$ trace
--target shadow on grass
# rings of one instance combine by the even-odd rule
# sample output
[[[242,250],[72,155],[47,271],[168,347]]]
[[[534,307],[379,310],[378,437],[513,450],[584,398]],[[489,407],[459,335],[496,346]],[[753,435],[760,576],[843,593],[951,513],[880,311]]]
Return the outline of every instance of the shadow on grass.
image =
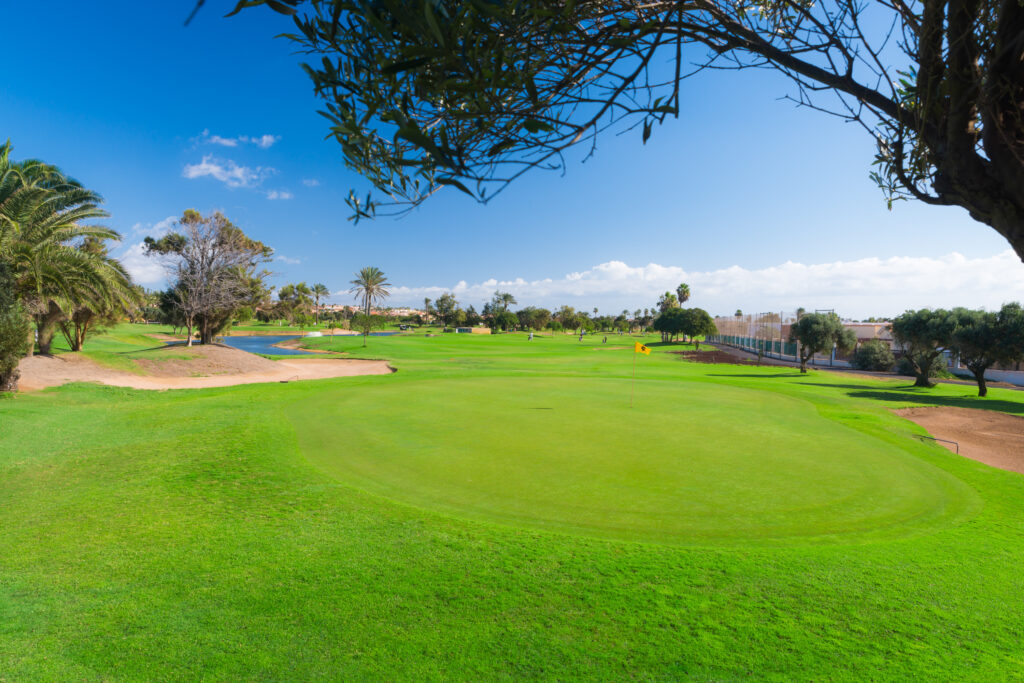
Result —
[[[913,403],[932,406],[980,409],[1017,415],[1024,415],[1024,403],[990,398],[980,398],[975,395],[959,396],[938,395],[927,393],[928,389],[917,388],[912,384],[904,384],[883,389],[869,389],[863,385],[853,384],[800,382],[801,385],[812,387],[825,387],[843,390],[846,395],[852,398],[859,398],[892,403]],[[707,377],[764,379],[764,380],[799,377],[800,373],[742,374],[709,373]]]
[[[657,342],[650,342],[643,344],[650,348],[669,347],[673,347],[695,349],[693,342],[683,342],[679,341],[667,342],[659,341]]]
[[[805,386],[822,387],[856,390],[858,391],[867,389],[864,384],[850,384],[828,383],[824,382],[818,383],[803,382],[799,383]],[[889,392],[896,391],[902,392],[913,391],[915,388],[913,384],[901,384],[897,386],[888,387],[884,390],[877,390]],[[927,392],[927,389],[922,390]]]
[[[799,377],[802,375],[798,372],[787,372],[783,373],[763,374],[732,374],[708,373],[707,377],[738,378],[770,379],[779,378],[788,378]],[[813,385],[817,387],[821,385]]]
[[[847,394],[851,397],[893,402],[907,403],[909,402],[935,406],[982,409],[1019,415],[1024,415],[1024,403],[972,396],[941,396],[895,391],[866,391],[862,388],[858,391],[852,391]]]

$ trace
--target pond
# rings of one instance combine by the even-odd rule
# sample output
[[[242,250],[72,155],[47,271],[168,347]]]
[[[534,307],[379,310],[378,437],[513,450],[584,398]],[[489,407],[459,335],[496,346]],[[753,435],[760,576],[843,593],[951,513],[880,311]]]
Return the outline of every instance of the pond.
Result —
[[[235,336],[226,336],[218,339],[228,346],[250,353],[268,355],[317,355],[309,351],[294,348],[278,347],[273,345],[284,341],[302,338],[303,335],[239,335]],[[391,336],[397,332],[374,332],[369,336]]]
[[[269,355],[316,355],[308,351],[299,349],[279,347],[273,345],[287,340],[300,339],[301,335],[248,335],[244,336],[225,336],[221,340],[225,345],[251,353]]]

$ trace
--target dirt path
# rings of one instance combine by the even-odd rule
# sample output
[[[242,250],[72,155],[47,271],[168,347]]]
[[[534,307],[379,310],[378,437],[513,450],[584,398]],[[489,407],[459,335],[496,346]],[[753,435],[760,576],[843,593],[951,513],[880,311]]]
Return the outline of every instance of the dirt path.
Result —
[[[226,347],[206,346],[187,351],[180,347],[166,360],[139,360],[140,374],[104,367],[79,354],[64,354],[53,357],[36,356],[23,359],[19,367],[22,374],[20,385],[21,391],[32,391],[73,382],[93,382],[107,385],[154,390],[204,388],[339,377],[388,374],[393,371],[386,361],[308,358],[274,361]],[[187,359],[176,357],[190,352],[197,357]]]
[[[1024,474],[1024,418],[986,410],[948,407],[927,407],[896,410],[895,413],[916,423],[924,428],[934,437],[959,442],[959,454],[995,467]],[[955,452],[955,445],[938,442],[950,450]]]

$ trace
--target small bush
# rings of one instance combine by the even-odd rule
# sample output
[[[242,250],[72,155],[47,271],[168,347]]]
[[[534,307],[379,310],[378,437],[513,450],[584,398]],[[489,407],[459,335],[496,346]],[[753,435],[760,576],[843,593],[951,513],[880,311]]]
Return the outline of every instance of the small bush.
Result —
[[[873,339],[861,345],[855,350],[850,359],[851,366],[859,370],[884,371],[890,370],[896,362],[894,356],[888,345],[881,340]]]

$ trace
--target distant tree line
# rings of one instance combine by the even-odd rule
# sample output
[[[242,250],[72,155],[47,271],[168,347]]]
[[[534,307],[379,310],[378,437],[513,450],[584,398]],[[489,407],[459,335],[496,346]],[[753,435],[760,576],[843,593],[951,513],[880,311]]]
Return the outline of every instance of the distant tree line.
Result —
[[[434,300],[424,299],[424,307],[428,315],[442,325],[444,330],[454,327],[485,325],[497,333],[519,330],[562,332],[576,334],[601,332],[626,333],[653,331],[661,332],[663,341],[672,341],[682,335],[684,339],[700,337],[718,332],[709,313],[699,308],[682,309],[680,303],[690,299],[690,287],[684,283],[674,291],[663,294],[654,308],[621,311],[618,315],[601,315],[597,307],[587,312],[565,304],[554,311],[530,305],[513,312],[512,307],[518,303],[513,294],[497,290],[478,314],[472,305],[463,309],[453,293],[446,292]]]

